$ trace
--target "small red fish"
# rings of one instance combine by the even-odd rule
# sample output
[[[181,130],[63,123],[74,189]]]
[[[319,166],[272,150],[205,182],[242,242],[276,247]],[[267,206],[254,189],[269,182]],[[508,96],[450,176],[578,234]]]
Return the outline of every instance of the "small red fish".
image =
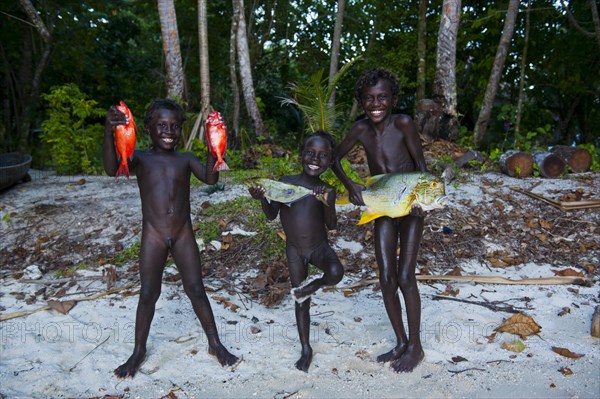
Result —
[[[227,131],[226,126],[219,112],[215,111],[209,113],[206,122],[206,139],[210,153],[217,158],[217,159],[212,172],[216,172],[229,169],[228,165],[224,162],[223,156],[225,153],[227,142]]]
[[[136,142],[136,125],[132,113],[124,102],[120,100],[120,104],[116,106],[117,110],[125,114],[128,118],[128,123],[123,125],[117,125],[115,128],[115,141],[117,153],[120,159],[120,164],[115,176],[118,176],[124,174],[129,177],[128,160],[132,160]]]

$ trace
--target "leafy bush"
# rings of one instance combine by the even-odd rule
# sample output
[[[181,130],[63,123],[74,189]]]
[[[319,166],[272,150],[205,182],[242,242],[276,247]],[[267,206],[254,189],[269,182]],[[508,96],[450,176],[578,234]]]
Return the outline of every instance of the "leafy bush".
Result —
[[[66,174],[81,173],[97,173],[102,171],[102,160],[101,156],[103,132],[103,125],[94,121],[100,118],[105,114],[105,110],[96,107],[96,101],[89,99],[74,83],[52,88],[51,92],[41,95],[48,105],[48,118],[42,122],[43,132],[41,136],[42,140],[49,145],[49,149],[57,172]]]

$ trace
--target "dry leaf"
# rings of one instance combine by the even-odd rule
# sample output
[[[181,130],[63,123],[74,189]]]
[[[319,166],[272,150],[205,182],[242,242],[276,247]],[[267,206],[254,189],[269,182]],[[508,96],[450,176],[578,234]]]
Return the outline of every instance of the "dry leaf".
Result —
[[[48,300],[48,306],[53,309],[63,314],[67,314],[75,305],[77,303],[73,300],[63,301],[50,300],[49,302]]]
[[[286,237],[284,232],[282,231],[277,231],[277,235],[283,240],[286,241]]]
[[[552,349],[554,352],[568,358],[576,359],[585,356],[585,355],[572,352],[566,348],[556,347],[553,346]]]
[[[520,313],[512,316],[508,319],[503,322],[500,326],[495,329],[495,331],[500,332],[504,332],[520,336],[522,339],[526,339],[528,336],[536,334],[541,331],[541,327],[536,323],[534,319],[529,316]]]
[[[570,313],[571,309],[568,307],[563,307],[561,311],[558,314],[558,316],[562,317],[563,316],[569,313]]]
[[[348,297],[353,294],[354,294],[354,291],[351,289],[347,289],[342,291],[344,295],[344,297]]]
[[[571,268],[565,268],[567,269],[559,270],[552,270],[552,271],[555,275],[562,276],[573,276],[584,277],[584,273],[580,271],[579,272]]]
[[[509,351],[516,352],[521,352],[525,349],[525,345],[522,341],[517,339],[511,342],[504,342],[501,346],[501,348]]]
[[[545,229],[548,230],[552,229],[553,225],[549,222],[543,219],[540,219],[540,226]]]
[[[461,356],[455,356],[451,358],[451,362],[453,363],[457,363],[461,362],[468,361],[467,359]]]
[[[558,370],[565,376],[572,375],[573,373],[573,372],[570,368],[566,367],[562,367],[562,368]]]

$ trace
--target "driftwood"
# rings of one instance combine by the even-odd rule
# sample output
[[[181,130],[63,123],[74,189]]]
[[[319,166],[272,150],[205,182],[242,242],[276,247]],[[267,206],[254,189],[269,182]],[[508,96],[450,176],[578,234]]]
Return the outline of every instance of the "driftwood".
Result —
[[[596,199],[581,201],[557,201],[525,190],[519,187],[513,186],[509,188],[513,190],[545,202],[563,211],[583,209],[600,207],[600,199]]]
[[[541,175],[547,178],[555,178],[560,176],[564,174],[566,170],[566,165],[565,161],[555,154],[551,152],[545,151],[535,151],[532,155],[536,165],[538,166]]]
[[[562,285],[571,284],[589,286],[590,282],[588,279],[577,276],[558,276],[539,278],[518,279],[518,280],[497,276],[472,275],[462,276],[449,276],[445,275],[441,276],[431,275],[417,275],[416,278],[419,281],[428,281],[432,280],[447,281],[472,282],[492,284],[513,285]],[[380,282],[377,278],[371,278],[369,279],[364,279],[356,283],[340,287],[337,289],[350,289],[360,287]]]
[[[509,150],[500,156],[499,161],[500,170],[505,174],[512,177],[526,177],[531,175],[533,171],[533,158],[531,154],[515,150]]]
[[[418,102],[416,106],[415,118],[415,122],[421,135],[428,140],[434,140],[439,138],[440,123],[443,112],[440,104],[430,99],[423,99]]]
[[[588,171],[592,164],[592,156],[588,150],[583,148],[579,148],[568,146],[563,145],[560,145],[552,147],[551,151],[559,157],[565,162],[566,162],[571,170],[576,173],[580,173]]]
[[[73,300],[75,303],[94,300],[102,297],[108,295],[116,293],[133,287],[139,282],[135,282],[121,287],[116,288],[106,291]],[[4,321],[16,318],[28,316],[35,313],[45,310],[51,309],[51,306],[47,305],[39,308],[23,311],[15,312],[7,314],[0,314],[0,321]]]

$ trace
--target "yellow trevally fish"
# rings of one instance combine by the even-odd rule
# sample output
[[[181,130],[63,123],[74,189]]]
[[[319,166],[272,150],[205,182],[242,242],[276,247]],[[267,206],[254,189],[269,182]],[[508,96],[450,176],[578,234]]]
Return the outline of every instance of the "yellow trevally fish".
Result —
[[[265,190],[264,196],[268,201],[273,200],[290,206],[294,202],[306,197],[310,195],[314,195],[313,190],[309,189],[305,187],[282,182],[264,178],[260,178],[256,179],[253,179],[252,184],[256,186],[262,186]],[[327,201],[328,193],[322,196],[315,196],[315,198],[327,205],[328,205]]]
[[[418,205],[425,211],[445,207],[446,199],[444,182],[429,173],[423,172],[406,172],[404,173],[394,173],[371,176],[365,183],[366,188],[362,193],[363,200],[367,208],[362,214],[358,224],[363,224],[382,216],[388,216],[394,218],[406,216],[414,205]],[[338,200],[336,204],[350,204],[347,193]]]

